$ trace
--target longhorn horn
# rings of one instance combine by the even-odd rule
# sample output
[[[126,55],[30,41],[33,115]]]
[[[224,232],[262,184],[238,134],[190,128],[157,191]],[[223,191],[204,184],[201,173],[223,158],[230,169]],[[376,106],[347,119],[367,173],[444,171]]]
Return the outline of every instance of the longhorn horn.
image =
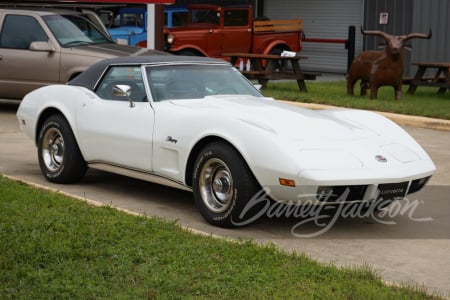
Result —
[[[364,35],[375,35],[383,37],[386,40],[390,39],[392,36],[384,32],[380,31],[368,31],[363,29],[363,26],[361,26],[361,33]]]
[[[416,33],[412,33],[408,34],[405,38],[405,41],[410,39],[415,38],[430,39],[432,36],[432,30],[430,29],[428,34]]]

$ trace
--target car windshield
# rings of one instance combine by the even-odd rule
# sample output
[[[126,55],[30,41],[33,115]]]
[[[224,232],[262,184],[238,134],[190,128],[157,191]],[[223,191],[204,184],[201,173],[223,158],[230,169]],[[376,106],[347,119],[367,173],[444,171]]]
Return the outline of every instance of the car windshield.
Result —
[[[106,35],[94,24],[86,18],[80,15],[53,15],[49,16],[45,16],[44,19],[46,23],[62,47],[71,47],[89,44],[95,44],[112,43],[113,41]]]
[[[180,99],[200,99],[212,95],[249,95],[259,97],[263,97],[259,91],[237,70],[234,67],[221,65],[179,65],[175,66],[148,66],[146,72],[150,87],[154,101],[158,101]]]

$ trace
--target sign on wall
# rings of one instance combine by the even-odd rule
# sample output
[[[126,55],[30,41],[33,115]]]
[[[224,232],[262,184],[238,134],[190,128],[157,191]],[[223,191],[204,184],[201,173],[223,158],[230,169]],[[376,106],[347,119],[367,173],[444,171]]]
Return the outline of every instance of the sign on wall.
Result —
[[[380,12],[379,19],[379,23],[380,25],[384,25],[388,24],[389,16],[390,15],[386,12],[382,12],[381,14]]]

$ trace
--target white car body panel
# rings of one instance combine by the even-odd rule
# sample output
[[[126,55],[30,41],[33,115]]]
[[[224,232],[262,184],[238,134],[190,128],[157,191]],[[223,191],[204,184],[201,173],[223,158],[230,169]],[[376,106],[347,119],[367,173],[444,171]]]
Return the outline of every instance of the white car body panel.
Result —
[[[107,101],[97,97],[86,101],[83,94],[77,102],[76,121],[80,147],[84,157],[88,161],[95,162],[107,162],[115,165],[124,166],[149,172],[153,171],[151,162],[152,154],[152,136],[154,120],[154,116],[153,110],[148,102],[143,102],[135,103],[135,107],[131,108],[128,102],[116,101]]]
[[[236,148],[245,160],[261,186],[270,188],[270,197],[282,202],[313,200],[319,186],[348,185],[369,185],[363,200],[372,201],[376,196],[377,184],[395,183],[414,180],[430,176],[434,173],[435,167],[429,156],[404,130],[389,120],[377,114],[365,111],[345,110],[312,111],[281,103],[271,99],[248,96],[210,96],[200,99],[138,103],[132,108],[128,102],[107,102],[88,89],[81,87],[56,85],[41,88],[29,94],[23,99],[17,114],[22,128],[29,137],[36,142],[37,122],[43,111],[50,107],[60,111],[70,124],[84,158],[91,165],[99,162],[160,176],[190,187],[186,177],[189,155],[200,140],[210,137],[217,137],[228,142]],[[280,177],[295,181],[296,187],[280,185]],[[376,156],[386,158],[385,162],[377,161]]]

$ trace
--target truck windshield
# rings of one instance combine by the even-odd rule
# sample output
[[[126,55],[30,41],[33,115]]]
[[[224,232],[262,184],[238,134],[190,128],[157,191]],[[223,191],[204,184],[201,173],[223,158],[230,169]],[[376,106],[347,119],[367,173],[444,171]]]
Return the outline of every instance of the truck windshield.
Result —
[[[94,44],[113,43],[113,41],[88,19],[78,15],[52,15],[50,16],[45,16],[44,20],[62,47],[71,47],[89,44]]]
[[[234,67],[221,65],[175,65],[167,66],[147,67],[147,76],[154,101],[172,100],[181,99],[199,99],[213,95],[246,95],[262,97],[261,93]]]
[[[144,23],[145,16],[144,12],[124,12],[116,16],[111,27],[114,28],[124,26],[136,27],[140,27],[140,28],[144,27],[145,21]]]

